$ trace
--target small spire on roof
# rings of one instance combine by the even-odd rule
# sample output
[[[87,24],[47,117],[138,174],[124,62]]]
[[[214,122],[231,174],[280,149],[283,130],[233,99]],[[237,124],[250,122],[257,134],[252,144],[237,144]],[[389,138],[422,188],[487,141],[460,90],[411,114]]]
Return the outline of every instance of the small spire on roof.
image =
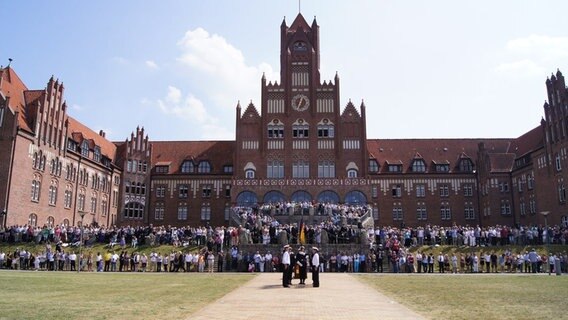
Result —
[[[10,67],[11,64],[13,60],[12,58],[8,58],[9,64],[8,62],[7,68]]]

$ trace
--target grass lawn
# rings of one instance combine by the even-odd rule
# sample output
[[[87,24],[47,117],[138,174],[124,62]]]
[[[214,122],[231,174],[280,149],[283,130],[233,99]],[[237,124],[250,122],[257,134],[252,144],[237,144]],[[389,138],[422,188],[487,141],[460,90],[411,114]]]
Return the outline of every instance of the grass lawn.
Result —
[[[528,275],[420,275],[416,274],[408,275],[374,275],[363,275],[356,277],[398,302],[431,319],[558,319],[567,317],[568,313],[567,293],[568,287],[568,276]]]
[[[199,309],[221,297],[252,278],[252,274],[189,274],[177,273],[173,274],[163,273],[95,273],[0,271],[0,319],[154,319],[183,319]]]

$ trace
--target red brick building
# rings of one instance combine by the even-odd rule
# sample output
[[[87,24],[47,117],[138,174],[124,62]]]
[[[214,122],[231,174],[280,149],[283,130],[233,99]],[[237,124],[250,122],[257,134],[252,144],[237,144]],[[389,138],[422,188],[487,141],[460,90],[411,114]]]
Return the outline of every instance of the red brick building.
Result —
[[[262,77],[260,105],[236,106],[236,141],[151,141],[143,128],[137,128],[125,142],[111,143],[104,138],[104,133],[96,134],[66,114],[62,85],[52,79],[45,90],[29,91],[10,67],[0,70],[0,196],[7,214],[0,217],[9,224],[42,223],[78,223],[83,212],[87,222],[130,224],[213,225],[230,224],[232,206],[271,202],[321,202],[365,204],[371,207],[374,223],[381,225],[446,225],[543,224],[545,219],[541,212],[549,211],[548,223],[568,223],[564,177],[567,171],[567,91],[562,74],[558,72],[546,81],[549,102],[544,105],[544,118],[539,126],[517,138],[489,139],[368,139],[366,135],[366,107],[363,102],[357,107],[350,101],[342,105],[340,98],[340,79],[322,80],[319,72],[320,56],[319,27],[315,20],[309,25],[300,13],[289,27],[284,20],[280,28],[280,80],[272,83]],[[38,180],[40,197],[35,196]],[[53,185],[57,191],[53,205]],[[54,172],[51,168],[52,159],[56,163]]]

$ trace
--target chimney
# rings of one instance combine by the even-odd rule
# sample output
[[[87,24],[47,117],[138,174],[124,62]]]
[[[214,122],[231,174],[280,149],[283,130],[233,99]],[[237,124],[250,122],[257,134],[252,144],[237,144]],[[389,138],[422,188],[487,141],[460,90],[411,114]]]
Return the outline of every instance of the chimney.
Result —
[[[102,130],[100,130],[99,133],[100,136],[104,138],[106,138],[106,133]]]

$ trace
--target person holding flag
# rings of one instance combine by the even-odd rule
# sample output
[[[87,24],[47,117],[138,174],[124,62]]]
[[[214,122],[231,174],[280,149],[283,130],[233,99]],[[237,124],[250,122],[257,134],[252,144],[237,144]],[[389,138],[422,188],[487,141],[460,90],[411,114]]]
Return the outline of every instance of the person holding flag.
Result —
[[[307,277],[307,259],[305,249],[305,247],[301,245],[298,251],[295,256],[295,259],[298,270],[298,277],[300,281],[299,285],[305,285],[305,281]]]

